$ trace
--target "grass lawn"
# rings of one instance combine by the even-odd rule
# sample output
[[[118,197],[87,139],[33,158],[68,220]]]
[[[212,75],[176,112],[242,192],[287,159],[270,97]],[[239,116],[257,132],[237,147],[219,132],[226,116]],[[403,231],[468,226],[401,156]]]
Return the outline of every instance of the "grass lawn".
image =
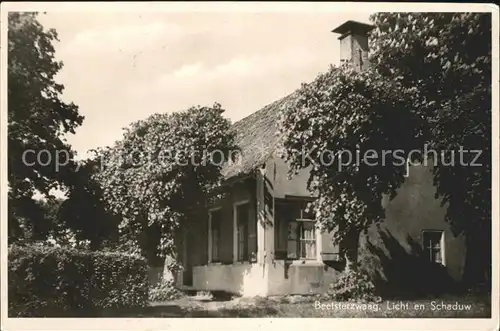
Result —
[[[263,298],[235,298],[204,300],[198,297],[187,296],[177,300],[166,302],[156,302],[147,307],[117,313],[103,312],[103,316],[110,317],[316,317],[339,318],[388,318],[392,317],[401,318],[448,318],[452,317],[469,318],[489,318],[491,314],[491,305],[488,297],[444,297],[435,299],[384,301],[380,303],[373,303],[369,304],[327,301],[311,297],[295,296]]]

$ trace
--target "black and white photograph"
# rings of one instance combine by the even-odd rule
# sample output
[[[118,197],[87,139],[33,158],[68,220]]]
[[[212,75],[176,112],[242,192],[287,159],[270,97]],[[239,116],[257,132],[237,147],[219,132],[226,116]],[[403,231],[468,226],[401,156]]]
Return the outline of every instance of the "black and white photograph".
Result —
[[[2,3],[1,175],[2,329],[221,329],[230,320],[232,329],[295,328],[341,328],[341,320],[351,328],[370,328],[385,322],[385,329],[456,329],[493,330],[499,328],[498,246],[499,78],[499,6],[491,4],[257,2],[71,3],[6,3]]]

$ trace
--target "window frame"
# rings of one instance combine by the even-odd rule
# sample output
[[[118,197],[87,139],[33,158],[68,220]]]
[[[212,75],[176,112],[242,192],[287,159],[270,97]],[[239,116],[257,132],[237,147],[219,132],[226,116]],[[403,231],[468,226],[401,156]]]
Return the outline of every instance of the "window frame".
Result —
[[[305,211],[307,204],[313,201],[308,199],[284,199],[276,203],[286,205],[292,205],[299,206],[299,213],[298,218],[288,217],[284,217],[282,221],[280,218],[281,222],[286,222],[285,229],[287,232],[290,224],[295,223],[297,224],[296,231],[296,238],[294,241],[296,244],[296,258],[289,257],[288,242],[291,241],[288,237],[285,241],[286,247],[286,251],[280,251],[281,253],[285,253],[283,257],[277,260],[281,260],[294,261],[291,263],[307,263],[321,261],[321,257],[320,248],[322,244],[321,239],[321,234],[317,228],[314,218],[307,217],[307,213]],[[306,242],[310,242],[314,243],[314,256],[310,257],[302,256],[302,245]],[[312,224],[313,238],[311,239],[307,239],[303,237],[303,228],[305,223]],[[280,234],[278,232],[274,238],[279,238]],[[282,225],[279,225],[281,229]]]
[[[297,237],[298,242],[297,249],[298,250],[297,255],[298,256],[297,260],[304,260],[308,261],[313,260],[317,260],[318,258],[317,246],[318,238],[317,238],[315,222],[314,220],[306,219],[299,219],[294,221],[299,223],[298,230],[299,234]],[[302,256],[303,246],[307,243],[314,243],[314,256],[310,257]],[[304,231],[304,224],[312,224],[312,229],[310,229],[313,234],[313,239],[307,239],[303,237]]]
[[[248,250],[248,243],[249,231],[248,224],[245,225],[244,229],[246,230],[244,237],[244,248],[246,251],[246,258],[244,255],[243,260],[239,260],[239,247],[240,243],[238,235],[239,231],[238,226],[238,207],[247,204],[248,206],[247,213],[248,211],[247,219],[247,223],[248,223],[250,215],[251,202],[250,199],[243,199],[245,200],[240,200],[233,203],[233,263],[250,263],[250,253]]]
[[[427,260],[431,263],[442,264],[440,265],[446,266],[445,242],[445,233],[443,230],[429,229],[423,229],[422,232],[422,248],[423,254]],[[432,241],[426,241],[426,234],[433,234],[440,233],[439,246],[439,254],[441,258],[441,262],[435,261],[436,260],[430,257],[435,255],[433,253],[436,247],[432,246]]]
[[[221,264],[220,255],[220,246],[221,242],[220,238],[222,225],[220,219],[219,222],[219,243],[218,241],[219,247],[218,253],[219,255],[216,261],[213,258],[213,242],[212,221],[212,216],[214,212],[220,212],[222,211],[222,207],[218,206],[220,207],[214,207],[209,209],[208,212],[209,215],[208,220],[208,264]]]
[[[309,261],[318,259],[318,239],[315,219],[307,218],[305,214],[306,214],[305,210],[307,206],[303,206],[309,202],[306,202],[301,204],[304,205],[300,207],[300,218],[292,220],[290,222],[297,222],[298,224],[297,230],[299,233],[297,237],[297,256],[296,260],[302,260]],[[306,241],[313,242],[315,248],[313,257],[309,258],[302,256],[302,244],[306,242]],[[303,238],[304,228],[305,223],[312,224],[313,234],[313,239],[307,239]]]

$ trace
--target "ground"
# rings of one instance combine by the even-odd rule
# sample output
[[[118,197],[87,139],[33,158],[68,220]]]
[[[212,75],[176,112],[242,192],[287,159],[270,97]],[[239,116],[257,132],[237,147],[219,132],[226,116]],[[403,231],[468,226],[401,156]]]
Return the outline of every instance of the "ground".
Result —
[[[444,318],[449,317],[474,318],[489,318],[491,314],[491,307],[489,298],[476,296],[462,297],[454,297],[450,296],[441,298],[414,300],[410,301],[406,300],[383,301],[379,303],[358,303],[334,302],[315,297],[293,296],[262,298],[234,298],[230,297],[214,298],[210,296],[190,295],[176,300],[165,302],[152,302],[150,306],[125,312],[121,312],[119,316],[142,317],[317,317],[340,318],[387,317],[405,318],[428,317]],[[107,313],[106,316],[116,315],[116,313]]]

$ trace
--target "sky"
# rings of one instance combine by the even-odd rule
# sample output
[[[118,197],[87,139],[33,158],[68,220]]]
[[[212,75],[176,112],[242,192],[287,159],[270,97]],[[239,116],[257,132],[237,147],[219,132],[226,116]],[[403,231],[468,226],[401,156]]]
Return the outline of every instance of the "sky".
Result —
[[[205,12],[154,13],[150,12],[50,12],[39,15],[39,21],[47,28],[54,28],[58,32],[59,42],[55,44],[56,58],[65,64],[56,79],[65,86],[62,100],[76,103],[85,119],[74,135],[68,135],[67,139],[82,159],[89,149],[110,145],[121,138],[123,128],[154,113],[168,113],[183,110],[196,105],[209,106],[218,101],[226,111],[226,115],[233,123],[299,88],[301,83],[312,81],[319,73],[327,70],[329,65],[339,63],[339,40],[331,30],[349,19],[368,23],[369,13],[247,12]]]

